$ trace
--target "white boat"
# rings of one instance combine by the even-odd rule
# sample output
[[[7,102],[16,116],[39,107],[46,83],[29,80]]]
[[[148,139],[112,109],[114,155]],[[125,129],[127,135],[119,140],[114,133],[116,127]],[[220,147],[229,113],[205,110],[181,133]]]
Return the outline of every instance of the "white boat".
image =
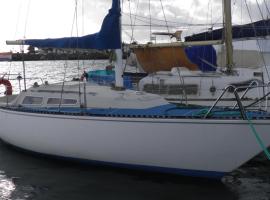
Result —
[[[209,31],[185,37],[185,41],[183,43],[179,37],[176,42],[164,43],[153,43],[131,45],[134,54],[131,54],[134,62],[138,68],[149,74],[140,80],[138,84],[139,90],[161,95],[171,102],[176,102],[200,105],[211,105],[227,85],[246,85],[247,87],[251,84],[260,84],[269,82],[269,77],[267,68],[270,64],[263,52],[267,51],[269,47],[269,31],[270,19],[256,21],[249,24],[234,26],[232,28],[232,34],[234,50],[233,55],[229,56],[230,60],[230,64],[226,63],[227,49],[221,43],[223,33],[226,28],[213,30],[209,27]],[[249,104],[256,99],[260,98],[266,93],[261,89],[250,90],[245,94],[245,90],[242,91],[243,99],[246,104]],[[233,94],[227,94],[219,104],[224,106],[233,105]],[[161,35],[166,34],[171,37],[171,33],[160,32]],[[230,73],[225,69],[229,66]]]
[[[191,71],[183,67],[179,68],[174,68],[170,71],[162,71],[151,74],[141,79],[138,83],[138,88],[139,90],[163,96],[168,101],[176,103],[211,106],[224,90],[225,86],[233,85],[242,89],[238,91],[240,96],[241,96],[243,105],[247,105],[264,96],[267,91],[262,88],[248,88],[251,86],[256,86],[264,84],[263,72],[259,69],[249,69],[243,68],[233,75],[228,75],[221,71],[209,72]],[[235,98],[232,90],[219,102],[219,106],[233,106],[235,103]],[[261,102],[260,104],[256,104],[255,107],[268,110],[269,106],[267,102]],[[181,76],[178,76],[180,72]]]
[[[238,117],[234,119],[227,117],[203,119],[195,116],[203,108],[179,109],[180,114],[172,112],[178,108],[169,104],[159,96],[133,91],[114,91],[109,87],[88,85],[86,90],[87,96],[87,109],[79,109],[78,90],[78,82],[66,84],[62,98],[64,108],[59,108],[59,95],[62,85],[43,85],[39,87],[29,89],[19,95],[9,107],[1,107],[0,112],[0,119],[2,124],[0,132],[2,140],[17,147],[38,153],[72,159],[84,160],[123,167],[127,167],[188,175],[219,178],[235,169],[262,151],[249,126],[249,122]],[[267,147],[270,145],[270,135],[268,131],[270,124],[270,115],[265,115],[261,120],[253,119],[253,123]]]
[[[74,82],[36,86],[20,93],[17,98],[0,108],[0,118],[1,122],[0,137],[4,142],[25,150],[47,155],[69,159],[73,159],[93,162],[97,164],[101,164],[171,173],[178,173],[184,175],[215,178],[219,178],[242,165],[270,145],[270,135],[268,131],[270,127],[270,114],[262,111],[244,111],[238,98],[240,111],[221,108],[187,107],[181,107],[169,103],[158,95],[124,89],[121,73],[121,53],[119,49],[121,42],[119,34],[116,30],[116,39],[110,30],[110,39],[114,38],[118,42],[110,46],[108,41],[101,44],[102,48],[115,48],[117,53],[116,68],[116,86],[112,87],[96,85],[91,85],[87,83]],[[120,9],[120,0],[113,0],[112,7],[104,21],[110,17],[115,18],[114,25],[119,23]],[[38,45],[39,40],[25,40],[21,43]],[[42,44],[49,42],[49,45],[56,47],[52,39],[48,40],[42,40]],[[75,45],[80,44],[80,38],[75,38]],[[262,141],[259,145],[254,134]],[[92,35],[82,37],[88,40]],[[96,39],[98,33],[93,35]],[[231,2],[227,0],[223,2]]]

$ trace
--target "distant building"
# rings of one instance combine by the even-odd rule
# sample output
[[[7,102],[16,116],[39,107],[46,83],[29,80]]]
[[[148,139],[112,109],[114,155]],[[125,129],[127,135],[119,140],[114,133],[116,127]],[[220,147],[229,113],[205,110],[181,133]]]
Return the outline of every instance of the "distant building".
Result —
[[[0,61],[11,61],[12,59],[12,52],[4,52],[0,53]]]

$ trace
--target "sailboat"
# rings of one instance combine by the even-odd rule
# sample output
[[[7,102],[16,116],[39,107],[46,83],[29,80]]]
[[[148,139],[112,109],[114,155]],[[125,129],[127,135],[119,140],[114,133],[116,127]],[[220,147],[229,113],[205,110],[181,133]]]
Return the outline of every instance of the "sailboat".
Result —
[[[231,110],[214,106],[210,108],[197,106],[193,107],[181,106],[169,103],[160,96],[139,91],[130,90],[123,88],[120,23],[120,0],[112,0],[112,6],[104,20],[101,29],[98,33],[81,37],[38,40],[25,40],[13,42],[35,46],[48,46],[56,48],[81,48],[114,49],[117,55],[116,64],[116,81],[113,87],[87,84],[87,82],[70,82],[55,84],[46,84],[32,87],[23,91],[11,102],[0,107],[0,117],[1,123],[0,136],[3,141],[24,150],[55,157],[118,167],[178,174],[192,176],[214,178],[220,178],[245,163],[270,145],[270,135],[268,131],[270,127],[270,114],[262,111],[246,111],[243,107],[235,87],[229,85],[228,90],[233,88],[238,105],[237,109]],[[230,0],[225,0],[224,3],[230,3]]]
[[[223,28],[205,32],[186,37],[183,43],[179,38],[176,42],[166,43],[137,44],[130,46],[136,56],[138,64],[148,75],[140,80],[138,84],[139,90],[161,95],[169,101],[183,103],[185,100],[187,104],[204,105],[211,105],[223,91],[225,86],[229,85],[242,86],[246,86],[246,90],[250,85],[259,85],[267,82],[268,78],[268,74],[267,70],[263,70],[264,63],[262,57],[259,52],[253,51],[234,51],[234,56],[227,53],[229,43],[225,45],[225,52],[223,44],[226,39],[223,35],[229,35],[224,32],[229,28]],[[270,33],[269,28],[270,20],[267,19],[244,25],[233,26],[229,27],[231,38],[237,40],[245,40],[269,36]],[[260,98],[265,94],[262,88],[251,89],[247,92],[243,87],[241,92],[239,91],[245,105],[251,104],[254,99]],[[225,106],[233,105],[234,97],[233,93],[230,93],[219,103]],[[230,18],[231,14],[226,10],[224,13],[224,22],[232,19],[225,20],[225,16]],[[231,63],[224,63],[226,56]],[[269,109],[268,104],[265,109]],[[218,53],[216,49],[220,49]]]

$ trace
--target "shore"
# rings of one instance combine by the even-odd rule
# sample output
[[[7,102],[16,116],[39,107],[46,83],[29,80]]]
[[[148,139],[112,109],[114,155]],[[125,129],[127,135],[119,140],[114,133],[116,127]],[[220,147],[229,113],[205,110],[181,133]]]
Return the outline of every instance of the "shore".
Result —
[[[12,61],[23,61],[21,60],[28,61],[49,60],[94,60],[109,59],[109,54],[105,52],[93,52],[91,53],[83,53],[77,54],[63,53],[59,54],[55,53],[37,54],[21,53],[13,53],[12,56]]]

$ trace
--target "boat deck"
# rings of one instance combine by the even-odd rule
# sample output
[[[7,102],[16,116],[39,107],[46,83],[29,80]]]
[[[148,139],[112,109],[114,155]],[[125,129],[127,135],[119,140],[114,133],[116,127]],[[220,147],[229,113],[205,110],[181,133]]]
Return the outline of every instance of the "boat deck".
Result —
[[[169,105],[158,106],[147,109],[136,109],[102,108],[78,108],[70,107],[60,108],[56,107],[46,108],[38,108],[16,107],[1,107],[2,109],[15,110],[13,111],[27,112],[48,114],[67,115],[95,116],[102,117],[115,117],[138,118],[151,118],[184,119],[203,119],[208,111],[210,107],[196,106],[179,106],[172,104],[167,104]],[[242,119],[241,112],[237,109],[231,109],[223,107],[216,107],[207,117],[207,119]],[[270,113],[263,111],[255,111],[249,110],[245,112],[248,119],[270,119]]]

